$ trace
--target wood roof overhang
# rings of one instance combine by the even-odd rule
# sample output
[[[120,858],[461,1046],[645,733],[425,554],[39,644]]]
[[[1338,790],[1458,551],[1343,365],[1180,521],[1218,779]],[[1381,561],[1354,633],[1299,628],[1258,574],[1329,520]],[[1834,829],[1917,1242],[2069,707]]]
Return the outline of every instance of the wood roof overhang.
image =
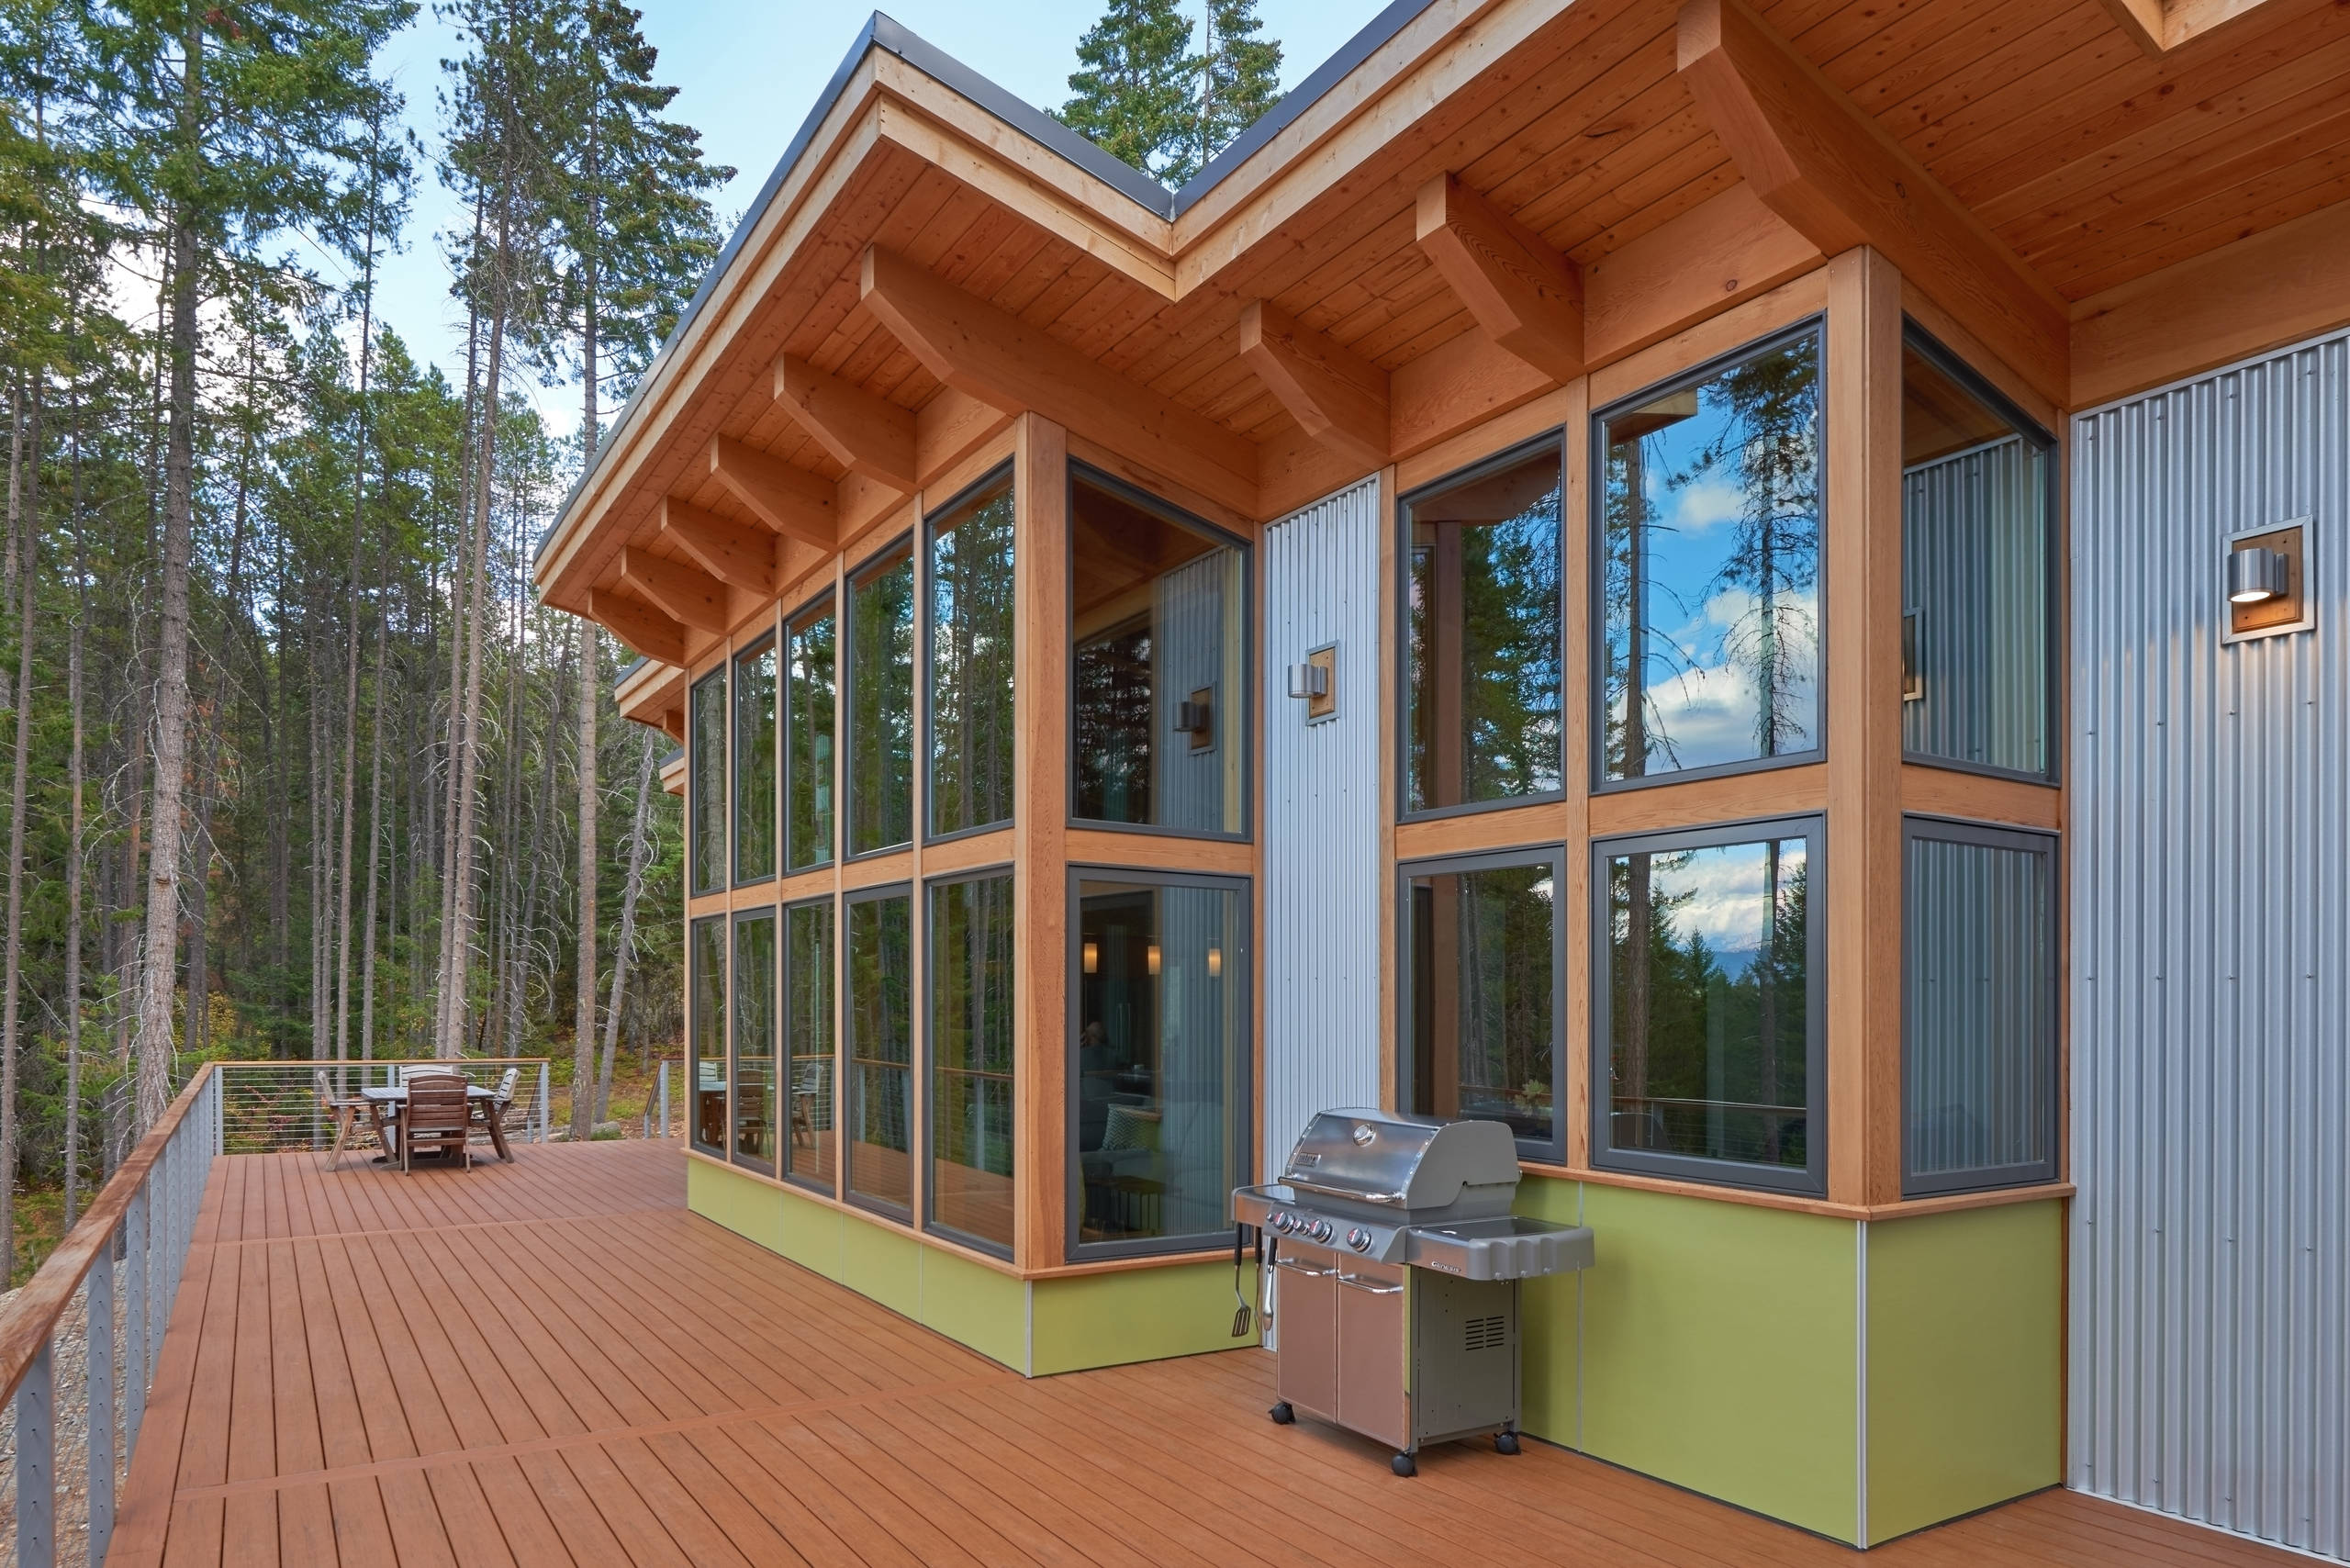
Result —
[[[2319,0],[2259,0],[2182,47],[2153,49],[2114,10],[2147,0],[1404,0],[1183,192],[1168,196],[877,16],[542,543],[535,575],[550,602],[603,620],[640,650],[666,660],[747,612],[1030,407],[1247,518],[1264,519],[1856,245],[1871,243],[2053,407],[2076,402],[2073,342],[2084,332],[2109,361],[2165,274],[2247,239],[2324,250],[2300,232],[2350,196],[2350,8]]]

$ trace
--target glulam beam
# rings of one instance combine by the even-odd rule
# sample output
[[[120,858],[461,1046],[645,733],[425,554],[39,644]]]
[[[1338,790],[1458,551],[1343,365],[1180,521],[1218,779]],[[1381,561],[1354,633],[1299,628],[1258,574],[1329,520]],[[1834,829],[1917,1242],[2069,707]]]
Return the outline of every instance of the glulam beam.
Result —
[[[739,501],[772,531],[829,551],[834,547],[836,533],[834,484],[726,436],[712,436],[708,451],[709,472]]]
[[[686,665],[685,627],[672,617],[641,600],[609,589],[590,588],[588,594],[588,614],[638,653],[650,659],[682,668]]]
[[[1510,353],[1563,385],[1586,369],[1583,279],[1576,264],[1448,173],[1431,179],[1417,192],[1416,235],[1422,251],[1489,338]]]
[[[1390,390],[1387,374],[1326,336],[1300,326],[1295,319],[1264,300],[1254,300],[1244,308],[1238,327],[1239,355],[1309,437],[1368,471],[1385,465],[1390,452]]]
[[[1919,288],[1964,322],[2043,395],[2061,402],[2066,392],[2067,312],[2064,302],[1906,150],[1740,0],[1684,0],[1677,23],[1678,72],[1704,118],[1760,199],[1829,257],[1864,244],[1878,250]]]
[[[776,535],[763,529],[746,526],[672,497],[663,498],[661,532],[688,559],[722,582],[766,595],[774,591],[778,550]]]
[[[915,414],[819,369],[795,355],[786,354],[776,360],[773,369],[774,397],[789,415],[836,460],[853,471],[906,493],[918,487]]]
[[[695,566],[652,554],[637,546],[623,547],[621,562],[621,579],[632,591],[677,622],[713,634],[724,634],[729,623],[727,589],[722,583]]]
[[[1031,410],[1158,473],[1175,477],[1224,505],[1253,517],[1258,498],[1256,446],[1242,436],[1107,367],[1059,340],[884,248],[868,245],[860,266],[860,296],[866,307],[930,372],[946,385],[1012,414]]]

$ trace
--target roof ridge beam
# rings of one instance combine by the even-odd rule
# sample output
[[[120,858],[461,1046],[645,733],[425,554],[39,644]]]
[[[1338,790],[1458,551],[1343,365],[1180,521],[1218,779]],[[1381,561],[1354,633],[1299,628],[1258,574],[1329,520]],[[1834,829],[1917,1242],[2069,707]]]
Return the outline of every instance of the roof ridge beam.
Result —
[[[588,616],[609,629],[630,647],[648,659],[683,668],[687,662],[685,627],[671,617],[639,599],[607,589],[590,588],[588,593]]]
[[[836,543],[834,484],[730,437],[714,435],[708,450],[709,470],[734,498],[771,530],[829,552]]]
[[[863,305],[934,375],[950,386],[1011,413],[1031,410],[1252,518],[1258,514],[1258,457],[1255,443],[1178,402],[1107,367],[1044,330],[939,277],[922,265],[878,246],[867,246],[861,261],[859,288]]]
[[[778,553],[777,536],[764,530],[736,522],[674,497],[664,497],[659,529],[689,560],[721,582],[766,595],[774,591]]]
[[[1877,249],[1926,293],[1957,316],[2042,394],[2061,404],[2067,394],[2067,309],[2060,297],[1898,142],[1740,0],[1684,0],[1677,22],[1678,71],[1704,118],[1762,201],[1829,256],[1865,244]]]
[[[915,414],[846,381],[822,372],[800,356],[786,353],[774,364],[774,397],[790,417],[845,467],[908,494],[918,488]]]
[[[718,579],[692,566],[653,555],[639,546],[623,546],[621,556],[621,579],[630,588],[676,621],[716,635],[723,635],[730,622],[727,588]]]
[[[1422,251],[1490,338],[1507,352],[1563,385],[1586,369],[1583,278],[1574,263],[1448,172],[1424,184],[1416,197],[1416,234]]]
[[[1388,462],[1391,443],[1389,374],[1325,334],[1305,328],[1270,302],[1259,298],[1245,306],[1238,327],[1238,353],[1269,392],[1286,409],[1308,437],[1370,470]]]

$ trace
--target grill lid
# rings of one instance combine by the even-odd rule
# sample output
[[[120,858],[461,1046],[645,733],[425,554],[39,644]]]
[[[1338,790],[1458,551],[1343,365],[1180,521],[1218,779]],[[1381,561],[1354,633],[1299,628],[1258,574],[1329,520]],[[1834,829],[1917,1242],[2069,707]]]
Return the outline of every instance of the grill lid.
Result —
[[[1339,1108],[1320,1113],[1311,1121],[1291,1153],[1281,1181],[1304,1193],[1413,1212],[1452,1209],[1471,1189],[1500,1189],[1505,1196],[1519,1177],[1514,1134],[1505,1123],[1484,1120],[1443,1121],[1363,1108]]]

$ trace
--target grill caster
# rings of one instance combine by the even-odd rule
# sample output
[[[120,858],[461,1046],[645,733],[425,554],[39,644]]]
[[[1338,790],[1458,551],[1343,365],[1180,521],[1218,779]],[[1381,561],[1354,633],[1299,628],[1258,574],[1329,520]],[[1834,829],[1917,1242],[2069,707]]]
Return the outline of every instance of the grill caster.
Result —
[[[1285,1401],[1275,1404],[1269,1411],[1269,1416],[1274,1424],[1286,1426],[1292,1423],[1295,1417],[1292,1405]]]
[[[1397,1452],[1391,1461],[1391,1467],[1395,1474],[1402,1477],[1411,1477],[1416,1475],[1416,1463],[1413,1455],[1406,1452]]]
[[[1515,1431],[1505,1430],[1494,1434],[1494,1445],[1496,1451],[1504,1455],[1516,1455],[1521,1451],[1519,1437]]]

